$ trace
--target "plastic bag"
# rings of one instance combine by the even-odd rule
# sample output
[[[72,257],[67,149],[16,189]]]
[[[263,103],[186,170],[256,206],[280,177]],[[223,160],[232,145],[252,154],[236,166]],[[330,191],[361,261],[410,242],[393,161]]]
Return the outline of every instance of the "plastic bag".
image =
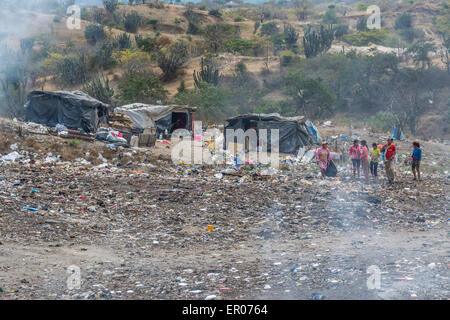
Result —
[[[331,159],[330,162],[325,173],[326,176],[329,177],[336,177],[338,172],[336,167],[333,161]]]

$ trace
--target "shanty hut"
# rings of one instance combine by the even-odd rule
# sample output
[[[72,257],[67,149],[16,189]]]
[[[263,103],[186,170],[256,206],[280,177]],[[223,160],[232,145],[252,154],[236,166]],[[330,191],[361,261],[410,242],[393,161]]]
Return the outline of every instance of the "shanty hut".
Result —
[[[37,123],[48,126],[54,127],[58,124],[62,124],[69,129],[75,130],[82,129],[86,132],[96,132],[100,122],[107,122],[108,109],[108,105],[80,91],[59,91],[55,92],[45,91],[34,91],[29,94],[28,100],[25,106],[26,110],[26,121]]]
[[[155,128],[158,135],[166,132],[169,134],[178,129],[184,129],[192,131],[193,116],[195,112],[196,108],[187,106],[175,105],[150,105],[138,103],[127,105],[115,108],[113,112],[124,114],[131,118],[133,124],[133,128],[144,129]]]
[[[283,117],[276,113],[271,114],[247,114],[234,117],[227,120],[228,123],[225,127],[225,148],[230,142],[232,143],[236,141],[226,141],[227,137],[226,129],[231,129],[236,130],[241,128],[244,132],[250,129],[254,129],[257,133],[257,144],[260,145],[260,137],[259,130],[263,129],[267,129],[267,150],[271,152],[271,139],[270,135],[271,129],[279,129],[279,152],[291,154],[296,154],[301,147],[312,145],[318,142],[320,138],[318,134],[317,130],[311,122],[303,117]]]

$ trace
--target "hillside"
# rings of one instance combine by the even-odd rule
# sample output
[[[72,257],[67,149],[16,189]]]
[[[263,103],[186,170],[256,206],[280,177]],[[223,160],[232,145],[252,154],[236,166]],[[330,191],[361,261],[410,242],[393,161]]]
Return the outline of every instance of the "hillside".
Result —
[[[327,59],[354,52],[359,56],[379,56],[391,54],[398,57],[398,67],[423,71],[433,68],[445,70],[448,60],[441,56],[446,51],[441,23],[447,19],[441,2],[427,1],[390,3],[380,2],[382,30],[359,30],[358,22],[368,17],[362,2],[342,1],[335,4],[298,1],[294,2],[263,4],[242,4],[231,7],[215,5],[213,10],[202,4],[190,6],[154,2],[133,5],[119,4],[113,14],[102,7],[86,6],[81,9],[81,29],[69,30],[64,11],[54,9],[38,10],[16,10],[14,15],[6,14],[8,9],[4,7],[0,15],[6,17],[2,44],[20,51],[22,39],[32,39],[30,77],[26,85],[27,91],[35,89],[52,90],[77,90],[99,75],[104,74],[115,94],[111,101],[116,105],[132,101],[149,102],[159,100],[195,103],[200,99],[205,106],[200,116],[206,121],[220,122],[227,116],[242,112],[279,112],[290,115],[306,112],[309,117],[328,117],[338,114],[348,117],[367,118],[385,109],[394,100],[393,93],[382,103],[376,104],[368,110],[355,107],[355,84],[365,79],[353,79],[346,92],[339,92],[336,81],[343,82],[330,74],[331,70],[309,70],[316,60]],[[308,68],[309,77],[320,77],[331,90],[333,98],[329,112],[303,111],[295,100],[291,100],[283,79],[291,72]],[[424,102],[430,96],[439,95],[439,106],[422,106],[418,119],[402,119],[394,112],[396,118],[407,128],[413,120],[412,134],[417,128],[437,127],[422,134],[427,138],[449,138],[449,127],[436,122],[436,116],[448,113],[449,87],[445,85],[436,92],[429,90],[420,97]],[[220,73],[220,88],[233,92],[230,96],[224,91],[215,92],[215,96],[227,96],[230,102],[218,107],[210,105],[195,95],[194,71],[200,71],[202,58]],[[336,35],[330,47],[313,59],[306,59],[302,40],[310,25],[325,25],[332,23],[334,30],[344,30],[342,34]],[[162,81],[158,90],[149,95],[124,98],[120,83],[127,81],[127,72],[134,69],[149,72]],[[172,46],[181,41],[185,45],[186,56],[181,59],[171,75],[164,74],[158,62],[162,53],[169,57]],[[63,80],[59,67],[66,57],[81,57],[84,73],[77,79]],[[86,39],[86,28],[101,24],[105,33],[98,42]],[[127,33],[126,17],[136,15],[139,22],[133,31]],[[399,28],[396,24],[403,15],[409,15],[410,26]],[[125,48],[116,47],[119,36],[125,37]],[[378,94],[368,92],[361,100],[373,99]],[[192,93],[179,95],[179,88]],[[18,28],[15,21],[23,21]],[[235,86],[240,81],[246,85]]]

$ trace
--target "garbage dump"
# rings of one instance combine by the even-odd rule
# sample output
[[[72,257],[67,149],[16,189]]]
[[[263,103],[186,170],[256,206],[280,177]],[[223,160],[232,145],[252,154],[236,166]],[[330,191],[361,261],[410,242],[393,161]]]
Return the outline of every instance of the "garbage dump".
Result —
[[[422,181],[413,181],[410,169],[410,139],[395,142],[399,152],[396,164],[396,183],[389,186],[381,168],[379,178],[368,181],[352,177],[352,163],[347,159],[333,160],[337,169],[337,176],[322,178],[314,157],[317,146],[307,146],[298,154],[280,154],[279,169],[257,163],[223,162],[215,166],[172,162],[169,146],[160,142],[152,148],[108,148],[106,142],[69,139],[46,133],[36,124],[4,120],[0,124],[0,223],[8,228],[0,228],[0,288],[0,299],[74,299],[97,300],[122,299],[197,299],[201,300],[244,299],[440,299],[448,299],[448,250],[449,202],[448,145],[428,141],[424,144],[423,173]],[[322,138],[328,141],[332,151],[342,156],[349,143],[340,139],[346,128],[317,126]],[[67,281],[69,267],[78,267],[82,277],[80,288],[68,288]],[[366,288],[370,270],[380,270],[381,290]],[[385,136],[362,129],[361,138],[381,143]]]

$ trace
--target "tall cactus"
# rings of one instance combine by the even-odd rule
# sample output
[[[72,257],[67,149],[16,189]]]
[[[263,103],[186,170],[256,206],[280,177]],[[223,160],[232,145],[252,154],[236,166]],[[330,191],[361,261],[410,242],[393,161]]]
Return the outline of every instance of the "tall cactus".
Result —
[[[201,71],[197,72],[194,70],[193,76],[196,88],[201,88],[202,86],[202,82],[204,82],[212,84],[216,87],[219,83],[219,70],[215,68],[210,64],[205,64],[203,57],[201,60]]]
[[[325,28],[322,24],[318,30],[313,30],[309,24],[303,38],[303,43],[305,55],[307,58],[311,58],[329,50],[331,48],[332,42],[334,39],[334,31],[332,27]]]

